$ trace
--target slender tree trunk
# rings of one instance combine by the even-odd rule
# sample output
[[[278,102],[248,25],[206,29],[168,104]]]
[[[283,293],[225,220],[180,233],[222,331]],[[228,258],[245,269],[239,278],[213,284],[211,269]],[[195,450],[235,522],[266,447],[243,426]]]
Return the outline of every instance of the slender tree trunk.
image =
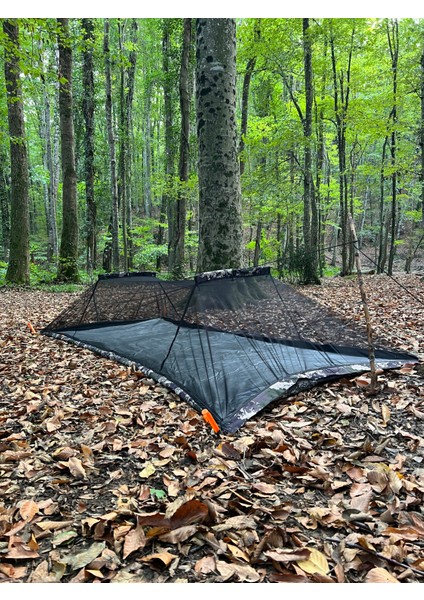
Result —
[[[5,262],[9,262],[10,240],[10,221],[9,198],[9,189],[10,185],[8,172],[9,170],[6,164],[7,157],[5,152],[0,152],[0,214],[2,229],[1,227],[2,239],[2,246],[3,250],[2,254],[2,258]]]
[[[189,161],[190,147],[189,143],[190,125],[190,102],[191,90],[189,72],[191,43],[192,39],[192,19],[184,19],[183,45],[182,52],[179,82],[181,121],[180,146],[179,169],[179,177],[181,184],[178,191],[176,212],[175,217],[175,252],[173,273],[176,278],[181,278],[184,272],[185,258],[185,243],[187,200],[187,191],[185,186],[189,178]]]
[[[133,221],[133,198],[132,191],[133,187],[132,183],[133,171],[132,154],[131,150],[134,146],[133,125],[133,107],[137,53],[136,44],[137,44],[138,28],[137,19],[131,19],[131,48],[128,58],[128,63],[125,102],[126,109],[125,132],[125,136],[127,139],[126,153],[127,209],[127,235],[128,257],[128,265],[130,269],[133,268],[134,250],[132,233]]]
[[[395,18],[390,25],[387,23],[387,34],[392,66],[392,93],[393,97],[392,116],[392,129],[390,142],[391,162],[392,171],[391,180],[392,195],[391,210],[390,244],[388,266],[388,274],[393,275],[394,259],[396,250],[397,210],[397,176],[397,123],[398,119],[397,110],[397,83],[398,69],[399,47],[399,41],[398,22]]]
[[[44,167],[49,175],[49,180],[45,187],[45,205],[46,211],[47,241],[47,261],[50,265],[58,255],[58,239],[56,213],[57,195],[57,185],[55,185],[55,176],[53,162],[52,131],[51,122],[51,106],[49,93],[46,85],[44,82],[43,87],[44,108],[41,109],[41,117],[42,139],[44,140],[43,157]]]
[[[97,209],[94,191],[94,115],[95,109],[94,86],[93,61],[94,31],[94,23],[92,19],[83,18],[82,25],[84,42],[83,59],[83,86],[84,92],[83,107],[83,112],[85,124],[85,137],[84,141],[85,157],[85,187],[87,211],[86,223],[87,231],[86,237],[87,249],[87,269],[90,273],[96,268],[97,252]]]
[[[165,190],[162,197],[161,211],[159,218],[159,225],[157,239],[158,247],[164,243],[164,234],[165,212],[167,216],[168,226],[168,271],[174,273],[175,255],[176,223],[176,200],[174,196],[175,156],[175,148],[173,132],[173,93],[176,83],[172,78],[172,73],[170,67],[170,24],[169,19],[162,19],[163,26],[162,37],[162,56],[163,78],[164,108],[164,124],[165,130],[164,134],[165,150]],[[161,270],[161,263],[160,256],[158,256],[157,263],[157,269]]]
[[[385,217],[384,203],[385,191],[384,187],[385,177],[384,173],[386,156],[386,150],[388,142],[388,138],[386,135],[383,145],[380,172],[380,190],[379,213],[379,247],[377,263],[377,273],[381,273],[384,272],[386,260],[387,260],[387,247],[386,243],[387,239],[385,235],[385,226],[386,228]]]
[[[240,267],[243,263],[240,175],[238,156],[238,143],[236,123],[236,24],[234,19],[196,19],[197,49],[196,89],[197,113],[199,192],[199,238],[198,271],[236,267]]]
[[[144,183],[143,187],[144,199],[144,211],[147,218],[151,218],[152,208],[152,191],[151,187],[152,167],[151,135],[151,85],[149,85],[145,91],[144,110],[144,136],[143,159],[143,163]]]
[[[420,111],[420,141],[421,159],[420,172],[421,194],[420,193],[421,201],[422,223],[424,228],[424,47],[421,54],[420,67]]]
[[[118,272],[120,267],[119,244],[119,206],[116,167],[116,160],[115,137],[113,121],[112,85],[111,80],[111,67],[109,41],[109,34],[110,26],[109,19],[105,19],[104,28],[104,33],[103,50],[105,65],[105,108],[108,139],[110,170],[111,210],[111,216],[109,229],[112,239],[111,246],[107,245],[105,249],[104,266],[108,272],[112,267],[115,272]]]
[[[312,47],[309,28],[309,18],[303,18],[303,39],[304,61],[305,85],[305,112],[303,123],[305,140],[304,163],[304,200],[303,223],[303,232],[305,252],[304,278],[306,283],[319,283],[318,270],[318,226],[317,219],[316,202],[314,190],[312,168],[312,125],[313,103],[313,83],[312,60]]]
[[[127,120],[125,98],[126,77],[124,63],[124,41],[123,20],[118,18],[118,27],[119,47],[121,59],[119,94],[119,163],[118,170],[119,174],[118,183],[118,190],[119,202],[121,210],[121,217],[123,252],[123,268],[124,272],[128,271],[128,251],[127,228],[127,150],[126,122]]]
[[[249,95],[250,85],[256,62],[256,57],[253,57],[248,60],[243,80],[242,100],[241,119],[241,127],[239,148],[240,162],[240,175],[243,175],[245,167],[245,158],[243,154],[245,147],[245,137],[247,133],[248,117]]]
[[[263,224],[262,220],[259,220],[257,224],[255,240],[255,247],[253,261],[253,266],[258,266],[259,264],[261,250],[261,246],[262,234]]]
[[[348,221],[348,188],[346,166],[346,118],[348,113],[350,96],[350,82],[354,35],[356,30],[353,27],[351,37],[351,43],[348,58],[348,64],[346,72],[338,71],[335,52],[334,39],[331,34],[330,41],[332,66],[333,74],[334,96],[334,108],[336,124],[339,168],[339,187],[340,209],[341,248],[342,260],[341,275],[348,275],[350,261],[348,243],[351,236]]]
[[[6,37],[4,70],[6,83],[8,118],[10,142],[11,176],[11,215],[10,238],[10,252],[8,268],[6,274],[6,281],[10,283],[28,285],[30,280],[29,269],[29,200],[28,193],[29,187],[28,164],[20,75],[19,46],[19,28],[15,19],[3,21],[3,31]]]
[[[62,199],[62,230],[57,279],[61,281],[79,282],[78,263],[78,228],[77,183],[75,161],[75,143],[73,117],[72,72],[72,48],[70,40],[68,19],[60,18],[58,22],[59,28],[58,35],[59,57],[59,104],[61,137],[62,177],[63,192]]]

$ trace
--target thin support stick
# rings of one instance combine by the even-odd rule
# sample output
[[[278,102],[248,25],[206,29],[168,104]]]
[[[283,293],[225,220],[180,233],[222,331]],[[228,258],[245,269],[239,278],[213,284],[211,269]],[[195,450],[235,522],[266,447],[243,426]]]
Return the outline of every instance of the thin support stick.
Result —
[[[373,334],[367,299],[362,273],[359,249],[355,226],[352,216],[349,213],[349,223],[352,234],[353,241],[355,252],[355,256],[357,275],[364,312],[366,323],[368,346],[371,377],[371,393],[375,393],[377,386],[377,376],[375,364],[375,347],[373,339]]]

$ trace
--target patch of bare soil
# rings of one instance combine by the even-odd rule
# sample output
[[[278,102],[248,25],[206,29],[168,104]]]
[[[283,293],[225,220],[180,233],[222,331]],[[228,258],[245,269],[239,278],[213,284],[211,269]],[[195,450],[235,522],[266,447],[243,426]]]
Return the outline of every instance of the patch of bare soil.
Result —
[[[176,396],[144,376],[86,351],[36,333],[74,299],[71,294],[4,290],[0,294],[0,582],[249,582],[424,583],[424,368],[423,363],[380,374],[378,393],[370,395],[367,375],[328,384],[273,405],[232,435],[215,435],[202,418]],[[402,286],[378,275],[365,278],[374,327],[396,347],[424,358],[424,283],[413,275],[400,277]],[[364,322],[357,281],[337,278],[301,291],[350,321]]]

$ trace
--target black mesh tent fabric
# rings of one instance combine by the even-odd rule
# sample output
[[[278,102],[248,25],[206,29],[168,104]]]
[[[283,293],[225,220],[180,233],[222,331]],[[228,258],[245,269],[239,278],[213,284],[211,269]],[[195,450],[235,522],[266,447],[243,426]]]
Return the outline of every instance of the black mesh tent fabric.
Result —
[[[160,280],[154,272],[103,275],[66,310],[41,332],[87,348],[101,355],[142,370],[147,375],[175,392],[199,411],[206,408],[212,415],[222,431],[232,433],[274,400],[286,397],[330,379],[369,371],[369,363],[366,331],[348,324],[294,288],[273,278],[268,266],[249,269],[230,269],[199,274],[193,280],[173,281]],[[376,341],[376,367],[383,369],[397,368],[406,363],[419,362],[415,356],[387,348],[383,342]]]

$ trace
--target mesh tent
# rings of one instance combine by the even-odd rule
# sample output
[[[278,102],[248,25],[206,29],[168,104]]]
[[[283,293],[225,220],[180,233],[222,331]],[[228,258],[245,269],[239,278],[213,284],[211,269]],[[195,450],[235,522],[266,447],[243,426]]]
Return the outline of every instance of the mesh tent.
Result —
[[[41,332],[75,344],[127,365],[133,366],[173,391],[199,411],[207,408],[223,432],[234,432],[270,403],[334,378],[369,371],[366,330],[347,323],[296,289],[273,278],[269,266],[250,269],[231,269],[199,274],[193,280],[173,281],[160,280],[153,272],[104,275]],[[376,366],[381,369],[397,368],[406,363],[419,362],[414,355],[389,349],[383,340],[376,340]]]

